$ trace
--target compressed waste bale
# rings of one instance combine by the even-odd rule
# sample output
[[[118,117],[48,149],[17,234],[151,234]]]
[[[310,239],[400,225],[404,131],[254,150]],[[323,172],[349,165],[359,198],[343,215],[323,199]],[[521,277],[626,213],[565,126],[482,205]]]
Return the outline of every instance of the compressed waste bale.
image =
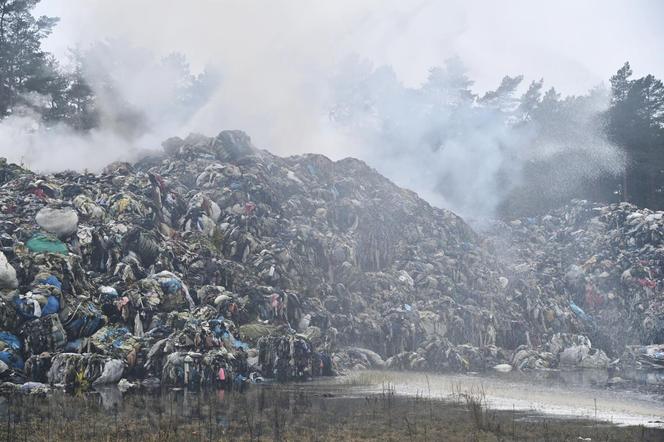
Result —
[[[233,356],[223,349],[215,350],[217,349],[206,352],[203,356],[203,362],[202,360],[203,370],[202,381],[204,385],[224,385],[228,380],[232,379],[234,370],[233,364],[236,360]]]
[[[289,336],[269,336],[260,338],[258,342],[259,353],[258,358],[259,364],[261,365],[263,374],[267,377],[273,377],[280,381],[303,378],[310,371],[313,352],[311,345],[302,337],[294,335]]]
[[[225,350],[217,349],[202,354],[197,352],[174,352],[168,355],[164,364],[162,372],[162,381],[163,385],[197,388],[204,386],[224,386],[229,384],[241,371],[242,359],[234,357]]]
[[[171,137],[163,141],[162,141],[161,145],[166,153],[170,155],[175,155],[178,151],[178,149],[184,145],[184,141],[182,138],[175,136],[177,137]]]
[[[125,361],[131,354],[135,354],[140,345],[139,339],[132,335],[126,327],[114,326],[104,326],[96,332],[90,337],[90,342],[94,349],[102,353]]]
[[[79,194],[74,198],[73,203],[74,207],[78,210],[80,214],[87,218],[99,220],[105,218],[105,210],[96,203],[90,198],[83,194]]]
[[[21,329],[21,335],[24,341],[26,354],[38,354],[44,352],[56,352],[63,349],[67,341],[66,333],[57,314],[51,314],[35,319],[26,322]]]
[[[116,359],[112,359],[107,361],[104,365],[103,371],[99,377],[93,381],[93,385],[98,385],[116,383],[121,379],[126,365],[123,361]]]
[[[586,346],[574,346],[564,349],[560,356],[560,366],[575,367],[579,366],[581,362],[590,352],[590,348]]]
[[[9,368],[22,370],[24,367],[24,361],[21,355],[23,347],[21,340],[16,336],[9,332],[4,331],[0,331],[0,361],[8,365]]]
[[[187,287],[178,276],[171,272],[167,271],[162,271],[150,277],[159,284],[163,293],[163,298],[161,301],[161,308],[167,311],[177,311],[183,308],[188,308],[192,310],[195,308],[195,304],[191,296]]]
[[[21,340],[16,336],[9,332],[4,331],[0,331],[0,344],[3,348],[7,348],[16,351],[21,351],[22,347]]]
[[[16,275],[16,271],[12,265],[8,261],[4,253],[0,251],[0,289],[4,289],[6,288],[13,289],[18,287],[18,280]]]
[[[47,315],[57,313],[59,310],[60,302],[58,296],[51,295],[45,296],[39,293],[28,292],[26,295],[18,295],[14,298],[14,302],[17,313],[22,317],[26,319],[35,319]]]
[[[381,356],[375,352],[371,350],[364,348],[354,347],[346,350],[349,353],[354,353],[360,355],[365,358],[369,361],[371,367],[377,368],[381,368],[384,366],[385,362]]]
[[[124,161],[114,161],[103,168],[102,173],[104,175],[110,175],[125,176],[131,173],[134,169],[132,165],[128,162]]]
[[[446,325],[441,319],[439,315],[433,312],[429,311],[420,311],[419,314],[423,331],[425,332],[427,336],[444,336],[446,332]]]
[[[239,332],[242,339],[254,342],[256,342],[262,337],[267,336],[275,332],[277,329],[275,326],[258,322],[254,322],[256,323],[245,324],[239,327]]]
[[[115,288],[107,286],[103,286],[98,288],[99,296],[97,300],[103,314],[107,317],[110,322],[118,322],[122,320],[122,311],[124,306],[129,303],[129,298],[123,297],[122,299]]]
[[[557,356],[567,348],[572,347],[578,347],[576,346],[591,348],[592,346],[591,341],[585,336],[566,333],[557,333],[552,336],[547,345],[549,351]]]
[[[300,334],[306,338],[310,342],[316,344],[320,344],[322,337],[322,332],[320,328],[315,326],[310,326],[300,332]]]
[[[50,390],[49,386],[43,383],[39,382],[30,381],[22,384],[19,390],[22,393],[26,394],[39,395],[43,395],[47,394]]]
[[[39,211],[35,217],[36,222],[42,229],[59,237],[66,237],[76,232],[78,227],[78,221],[79,221],[77,212],[71,208],[58,208],[44,207]]]
[[[213,148],[219,160],[228,162],[240,160],[244,157],[255,153],[255,149],[252,144],[250,138],[245,132],[237,130],[226,130],[219,133],[214,142]]]
[[[66,245],[56,237],[54,236],[41,233],[37,233],[26,242],[26,247],[31,251],[35,253],[57,253],[67,255],[68,253],[68,249]]]
[[[23,168],[18,165],[7,162],[7,158],[3,157],[0,157],[0,186],[22,175],[32,174],[33,173]]]
[[[155,234],[141,229],[135,229],[127,234],[122,240],[127,244],[127,248],[135,253],[140,259],[142,264],[147,267],[153,264],[158,257],[160,252],[160,248]]]
[[[51,366],[51,354],[47,352],[29,357],[25,362],[25,366],[24,371],[27,379],[36,382],[48,382],[48,372]]]
[[[554,368],[556,363],[556,356],[549,352],[531,349],[524,345],[522,345],[516,349],[512,357],[511,363],[514,368],[521,371],[530,370],[537,370]]]
[[[90,276],[83,268],[80,257],[73,254],[68,255],[49,253],[42,253],[34,255],[30,255],[26,257],[32,262],[31,273],[36,270],[37,274],[31,285],[33,289],[37,286],[51,286],[64,292],[66,295],[75,297],[80,296],[85,296],[92,288],[89,280]],[[49,275],[56,277],[61,283],[52,284],[45,281],[51,277]]]
[[[16,330],[17,325],[21,322],[21,317],[17,314],[14,301],[14,297],[11,295],[7,296],[0,296],[0,323],[2,327],[8,330]]]
[[[82,386],[81,383],[91,384],[100,377],[109,358],[103,355],[90,353],[81,354],[75,353],[60,353],[53,356],[51,362],[51,366],[48,372],[47,376],[49,384],[61,384],[67,387]]]
[[[588,354],[582,359],[579,365],[581,368],[590,369],[604,369],[608,368],[610,361],[608,357],[605,352],[599,349],[592,348]]]
[[[183,225],[186,232],[190,232],[197,231],[209,237],[212,237],[215,231],[216,224],[207,214],[203,213],[201,209],[195,208],[188,212],[184,219]]]
[[[640,346],[627,346],[620,359],[620,363],[625,367],[634,368],[641,368],[649,370],[664,370],[664,344],[654,344],[656,345]]]
[[[576,345],[564,349],[560,355],[560,363],[561,367],[576,368],[595,368],[599,369],[603,368],[607,368],[609,364],[609,360],[605,353],[601,350],[584,345]]]
[[[43,285],[51,286],[57,288],[58,290],[62,290],[62,284],[60,280],[56,276],[42,273],[35,277],[35,283]]]
[[[161,374],[161,380],[163,385],[174,386],[184,385],[184,361],[186,354],[185,352],[173,352],[168,355]]]
[[[96,305],[92,301],[84,300],[69,306],[62,312],[61,319],[64,315],[63,326],[69,339],[74,340],[83,337],[88,337],[92,335],[107,323],[107,319]]]
[[[60,310],[62,296],[61,291],[62,284],[55,276],[49,276],[36,282],[31,290],[24,295],[18,294],[14,297],[14,304],[17,312],[23,319],[33,319],[52,314],[57,314]]]

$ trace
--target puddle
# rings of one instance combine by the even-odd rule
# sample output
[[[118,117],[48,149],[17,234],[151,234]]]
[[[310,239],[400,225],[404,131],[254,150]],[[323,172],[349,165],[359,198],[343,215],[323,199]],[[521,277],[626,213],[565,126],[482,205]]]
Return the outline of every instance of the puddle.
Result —
[[[431,374],[383,371],[372,371],[353,373],[344,381],[349,384],[366,384],[362,387],[365,391],[379,393],[386,385],[393,389],[396,394],[415,397],[422,396],[454,401],[461,394],[470,394],[482,396],[490,408],[498,410],[513,410],[526,411],[543,415],[607,421],[620,425],[642,425],[664,428],[664,402],[657,398],[633,391],[613,391],[599,386],[605,385],[608,378],[606,372],[586,370],[574,372],[552,372],[529,376],[509,373],[504,375],[482,376],[447,374]]]

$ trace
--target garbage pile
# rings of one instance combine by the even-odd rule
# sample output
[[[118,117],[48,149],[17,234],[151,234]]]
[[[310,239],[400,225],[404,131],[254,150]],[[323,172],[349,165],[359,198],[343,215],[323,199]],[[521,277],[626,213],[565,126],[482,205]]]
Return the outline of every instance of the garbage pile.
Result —
[[[638,208],[628,203],[620,203],[603,206],[582,200],[573,200],[570,204],[544,216],[494,224],[488,231],[503,262],[509,263],[514,296],[526,308],[531,326],[531,341],[534,347],[542,348],[550,343],[548,336],[553,332],[569,331],[585,336],[606,355],[595,356],[580,366],[606,366],[609,360],[621,368],[664,368],[664,354],[661,347],[664,342],[664,213]]]
[[[238,386],[268,378],[286,380],[328,375],[350,368],[377,367],[441,371],[477,371],[506,366],[518,369],[605,366],[629,344],[661,344],[661,216],[624,205],[598,209],[582,202],[538,220],[496,225],[488,237],[476,233],[453,212],[432,207],[414,193],[400,188],[357,159],[335,161],[313,154],[281,158],[254,147],[249,137],[241,131],[222,131],[216,138],[196,134],[163,142],[164,151],[131,164],[117,161],[98,174],[66,172],[43,176],[0,161],[0,292],[0,379],[17,384],[31,382],[79,388],[109,383],[175,386]],[[625,333],[607,333],[626,318],[630,319]],[[511,238],[510,247],[497,247],[499,238]]]

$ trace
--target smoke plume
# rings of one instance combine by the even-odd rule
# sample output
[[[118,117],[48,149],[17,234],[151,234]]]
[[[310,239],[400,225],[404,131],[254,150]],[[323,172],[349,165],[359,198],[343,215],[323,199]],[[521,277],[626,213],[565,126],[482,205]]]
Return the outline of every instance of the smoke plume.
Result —
[[[467,68],[473,91],[478,97],[495,88],[505,74],[525,76],[518,96],[529,81],[545,76],[548,85],[558,85],[564,93],[582,93],[609,76],[627,57],[654,73],[661,67],[651,65],[657,51],[648,30],[659,29],[648,18],[617,2],[586,3],[566,2],[548,10],[525,1],[504,5],[459,1],[448,2],[379,0],[316,2],[294,0],[284,2],[199,0],[195,2],[158,1],[44,0],[38,12],[63,18],[46,46],[64,61],[68,47],[77,47],[83,55],[85,76],[97,94],[103,124],[85,136],[61,126],[45,127],[27,112],[10,117],[0,124],[0,154],[39,170],[70,168],[97,170],[112,159],[131,159],[139,149],[157,149],[162,139],[195,131],[210,134],[232,127],[248,131],[257,146],[283,155],[317,151],[336,159],[347,156],[359,157],[398,183],[411,188],[433,203],[473,215],[491,215],[506,193],[519,184],[522,167],[533,159],[533,143],[547,144],[538,155],[554,155],[575,150],[584,159],[566,172],[575,177],[585,177],[605,170],[620,171],[622,155],[589,124],[560,138],[545,135],[536,125],[516,126],[503,112],[480,111],[472,106],[428,108],[417,92],[426,85],[429,68],[444,65],[446,60],[458,56]],[[611,23],[632,29],[633,41],[619,44]],[[606,101],[598,98],[579,121],[589,121],[606,107]],[[333,114],[344,106],[352,109],[353,121],[341,121]],[[361,108],[368,103],[347,102],[362,96],[371,100],[371,107]],[[598,46],[614,49],[602,59]],[[552,26],[564,26],[572,32],[553,32]],[[575,33],[586,37],[569,44]]]

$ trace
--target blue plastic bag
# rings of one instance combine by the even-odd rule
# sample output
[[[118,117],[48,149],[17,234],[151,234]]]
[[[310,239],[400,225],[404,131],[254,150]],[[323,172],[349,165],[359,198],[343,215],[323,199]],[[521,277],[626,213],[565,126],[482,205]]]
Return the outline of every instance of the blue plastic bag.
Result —
[[[4,342],[7,347],[14,351],[20,352],[22,349],[22,343],[20,339],[16,336],[11,333],[4,331],[0,331],[0,341]]]
[[[0,351],[0,360],[7,364],[10,368],[14,369],[23,370],[24,364],[23,358],[19,355],[11,351]]]
[[[46,315],[58,313],[60,309],[60,304],[59,299],[55,296],[50,296],[47,298],[47,302],[42,308],[42,315],[44,316]]]
[[[49,285],[57,288],[62,291],[62,284],[57,277],[56,277],[52,275],[44,279],[39,281],[39,283],[45,285]]]

